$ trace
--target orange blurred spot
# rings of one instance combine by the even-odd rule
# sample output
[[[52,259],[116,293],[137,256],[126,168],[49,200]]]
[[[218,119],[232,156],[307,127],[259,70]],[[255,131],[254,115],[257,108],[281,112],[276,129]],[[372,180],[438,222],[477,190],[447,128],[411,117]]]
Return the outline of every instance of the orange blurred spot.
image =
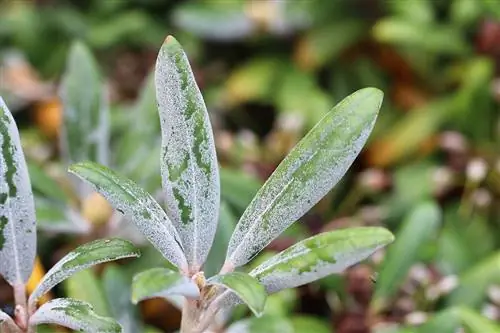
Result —
[[[35,106],[34,115],[35,121],[37,125],[43,134],[52,139],[56,138],[58,136],[62,121],[62,106],[58,98],[55,97],[48,100],[44,101],[37,102]]]
[[[45,274],[46,273],[44,268],[38,256],[35,258],[34,267],[32,273],[29,280],[28,281],[26,287],[28,294],[31,294],[34,290]],[[39,305],[43,304],[50,300],[52,298],[49,292],[41,297],[39,301]]]

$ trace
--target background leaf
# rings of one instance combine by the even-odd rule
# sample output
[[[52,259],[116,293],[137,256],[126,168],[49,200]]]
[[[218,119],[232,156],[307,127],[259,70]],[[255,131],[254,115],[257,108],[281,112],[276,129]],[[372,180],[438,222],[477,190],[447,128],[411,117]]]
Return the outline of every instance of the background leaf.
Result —
[[[102,281],[102,285],[109,305],[109,309],[112,315],[118,322],[121,325],[124,332],[143,332],[142,324],[139,318],[138,308],[131,303],[131,281],[125,274],[122,268],[117,265],[108,265],[103,274]]]
[[[63,108],[63,123],[61,139],[61,146],[65,160],[68,164],[86,160],[107,164],[108,160],[109,139],[108,126],[109,128],[107,97],[104,93],[97,65],[91,53],[83,43],[75,42],[71,47],[66,66],[66,70],[61,83],[60,92]]]
[[[418,258],[418,252],[422,249],[422,245],[429,241],[436,233],[441,221],[441,214],[440,209],[434,202],[425,202],[416,206],[409,214],[397,234],[395,243],[389,248],[378,274],[374,297],[371,305],[376,311],[380,310],[388,299],[394,295],[401,285],[407,274],[411,266]]]

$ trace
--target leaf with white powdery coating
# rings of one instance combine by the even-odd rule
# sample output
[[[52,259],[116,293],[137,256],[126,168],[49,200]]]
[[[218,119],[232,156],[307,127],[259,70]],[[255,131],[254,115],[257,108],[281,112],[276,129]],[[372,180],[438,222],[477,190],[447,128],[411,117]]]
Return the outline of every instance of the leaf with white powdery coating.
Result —
[[[71,47],[66,66],[66,70],[63,76],[59,93],[61,97],[63,109],[63,123],[61,137],[61,147],[65,160],[69,163],[85,160],[90,160],[106,164],[109,145],[109,134],[108,130],[109,124],[109,109],[103,93],[102,85],[97,65],[89,49],[80,42],[75,42]]]
[[[29,297],[29,304],[31,308],[35,305],[38,299],[56,285],[75,273],[82,270],[98,264],[124,258],[141,256],[139,250],[131,243],[127,241],[119,239],[100,239],[83,245],[77,248],[73,251],[69,253],[59,261],[49,270]]]
[[[273,293],[286,288],[291,288],[311,282],[331,274],[339,273],[350,266],[368,257],[376,251],[394,240],[394,236],[387,229],[376,227],[358,227],[323,233],[304,240],[283,251],[269,259],[249,273],[264,285],[268,293]]]
[[[129,217],[139,230],[166,259],[182,270],[187,271],[187,265],[185,256],[177,232],[164,211],[151,195],[131,180],[118,174],[112,170],[108,168],[98,164],[90,162],[85,162],[71,165],[69,171],[84,180],[88,182],[100,193],[119,211]]]
[[[21,332],[21,331],[14,322],[12,318],[4,312],[0,310],[0,332],[3,332],[3,329],[6,329],[6,332],[10,332],[15,333]]]
[[[30,318],[29,324],[33,326],[44,324],[55,324],[67,327],[74,330],[92,333],[98,332],[107,333],[117,333],[122,332],[122,328],[115,320],[97,315],[90,304],[78,300],[66,298],[58,298],[50,301],[42,305]]]
[[[198,270],[204,262],[212,245],[217,226],[220,196],[219,173],[211,124],[203,98],[196,83],[187,58],[180,44],[170,35],[165,41],[158,55],[155,72],[156,93],[162,130],[162,145],[161,168],[163,189],[166,195],[167,213],[180,234],[188,262],[193,271]]]
[[[365,88],[350,95],[333,108],[296,146],[281,163],[259,191],[242,216],[230,241],[226,261],[226,268],[237,267],[245,264],[250,260],[291,224],[301,217],[337,184],[346,172],[364,145],[374,125],[384,94],[376,88]]]
[[[131,298],[133,303],[136,304],[140,301],[147,299],[158,297],[165,297],[173,295],[181,295],[193,299],[198,299],[200,295],[198,286],[190,279],[178,272],[163,268],[153,268],[140,273],[134,276],[132,284],[132,294]]]
[[[246,273],[237,272],[214,276],[207,281],[208,284],[221,285],[227,288],[236,294],[242,301],[246,303],[252,312],[257,316],[261,315],[265,306],[267,295],[265,288],[259,281]]]
[[[1,147],[0,166],[0,174],[2,178],[0,184],[0,273],[10,285],[25,283],[31,275],[36,251],[36,223],[34,203],[30,180],[23,152],[21,146],[18,130],[12,115],[0,96],[0,143]]]

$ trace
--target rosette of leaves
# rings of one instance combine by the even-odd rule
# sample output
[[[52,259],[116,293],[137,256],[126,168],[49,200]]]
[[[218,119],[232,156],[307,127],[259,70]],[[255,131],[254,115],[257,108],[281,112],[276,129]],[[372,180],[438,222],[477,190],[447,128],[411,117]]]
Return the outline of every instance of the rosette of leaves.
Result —
[[[82,245],[65,256],[47,272],[27,300],[26,293],[26,284],[32,273],[36,250],[36,221],[35,208],[29,175],[21,145],[18,130],[13,117],[0,97],[0,172],[2,179],[0,190],[0,273],[13,288],[16,303],[14,319],[0,310],[0,327],[2,332],[12,333],[19,332],[33,332],[38,324],[57,324],[81,331],[92,332],[121,332],[121,326],[112,319],[97,315],[90,304],[75,299],[65,298],[54,299],[38,307],[38,300],[55,286],[73,274],[97,264],[123,258],[139,256],[139,252],[132,243],[118,239],[106,239],[98,240]]]
[[[143,189],[134,182],[102,165],[86,162],[71,165],[70,171],[91,184],[120,211],[129,216],[143,234],[176,269],[154,268],[135,275],[132,287],[132,299],[134,303],[148,298],[181,295],[185,297],[181,332],[204,332],[213,322],[216,314],[222,309],[227,309],[242,301],[258,316],[263,312],[267,294],[286,288],[292,288],[341,271],[367,257],[393,240],[392,234],[385,229],[374,227],[355,228],[323,233],[302,241],[266,261],[247,274],[235,270],[250,261],[275,238],[316,204],[344,175],[362,148],[374,125],[383,97],[382,92],[374,88],[367,88],[356,92],[339,103],[305,136],[281,163],[256,195],[243,214],[230,239],[226,257],[219,274],[206,279],[202,270],[216,232],[219,207],[219,170],[208,112],[183,49],[173,37],[168,36],[158,55],[155,72],[155,84],[162,134],[161,172],[166,211]]]

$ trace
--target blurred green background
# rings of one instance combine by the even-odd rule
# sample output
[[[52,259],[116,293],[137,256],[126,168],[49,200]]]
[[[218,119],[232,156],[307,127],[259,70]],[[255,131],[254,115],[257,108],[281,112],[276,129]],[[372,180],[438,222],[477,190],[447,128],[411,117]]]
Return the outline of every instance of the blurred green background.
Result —
[[[134,235],[114,226],[107,204],[96,197],[81,201],[53,192],[55,180],[63,189],[67,179],[58,144],[62,109],[56,93],[72,41],[80,40],[93,51],[111,102],[111,133],[110,164],[156,194],[161,187],[159,167],[159,124],[153,95],[147,83],[158,50],[167,34],[175,35],[185,49],[206,102],[214,128],[222,182],[221,227],[205,272],[215,274],[233,226],[259,187],[287,153],[308,130],[341,99],[362,87],[375,86],[386,94],[376,127],[365,149],[345,177],[325,199],[265,250],[277,252],[312,234],[331,229],[362,225],[385,225],[397,235],[395,244],[340,276],[331,276],[311,285],[279,293],[269,299],[262,333],[290,324],[296,332],[424,332],[500,332],[500,164],[500,0],[209,0],[205,1],[115,0],[3,0],[0,4],[0,91],[21,126],[23,144],[30,163],[34,189],[40,196],[57,197],[83,214],[92,226],[40,227],[39,258],[38,270],[46,269],[76,244],[108,234]],[[142,259],[78,275],[55,292],[93,301],[98,313],[119,316],[121,311],[130,311],[138,322],[168,333],[179,327],[179,314],[173,301],[154,300],[143,303],[138,309],[114,311],[114,297],[107,287],[118,269],[125,289],[130,275],[144,268],[162,264],[154,250],[145,247]],[[442,217],[427,216],[421,205],[430,201],[439,204]],[[0,286],[0,304],[7,309],[12,301],[9,289]],[[36,202],[51,217],[59,211],[42,203]],[[248,315],[244,308],[235,310],[230,320]]]

